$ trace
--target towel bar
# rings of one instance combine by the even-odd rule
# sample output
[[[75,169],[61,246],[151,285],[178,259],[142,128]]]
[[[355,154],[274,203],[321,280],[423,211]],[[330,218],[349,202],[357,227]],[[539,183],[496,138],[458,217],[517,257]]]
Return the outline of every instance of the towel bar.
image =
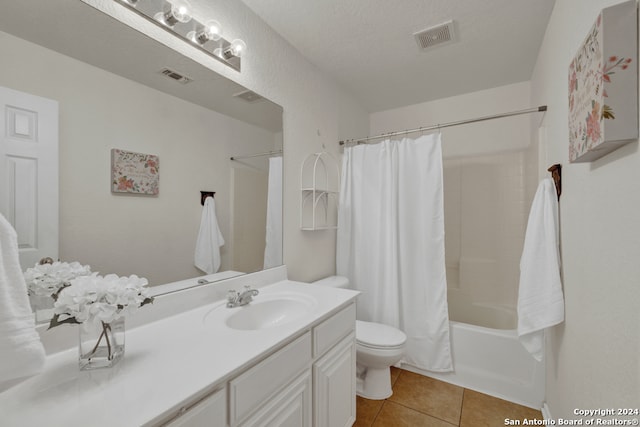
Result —
[[[214,197],[215,193],[216,192],[208,191],[200,191],[201,195],[201,205],[204,206],[204,203],[207,197]]]
[[[562,164],[554,164],[548,168],[548,171],[552,173],[551,174],[555,184],[557,196],[559,201],[562,190],[561,175]]]

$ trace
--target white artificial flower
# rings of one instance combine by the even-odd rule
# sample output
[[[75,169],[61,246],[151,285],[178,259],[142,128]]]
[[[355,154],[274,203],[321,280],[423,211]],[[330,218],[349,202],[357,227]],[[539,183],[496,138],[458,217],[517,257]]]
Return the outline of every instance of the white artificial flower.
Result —
[[[141,306],[153,300],[148,297],[148,290],[144,286],[148,284],[148,280],[134,275],[127,277],[119,277],[113,273],[105,276],[94,275],[82,276],[71,279],[71,285],[61,290],[54,305],[54,312],[56,316],[50,325],[55,326],[64,320],[73,319],[79,323],[90,322],[97,322],[110,323],[119,318],[136,310]]]
[[[30,293],[40,296],[49,296],[57,292],[63,285],[76,277],[90,275],[91,270],[89,265],[82,265],[78,262],[66,263],[68,262],[55,262],[51,264],[37,264],[32,268],[27,269],[24,273],[24,277]]]

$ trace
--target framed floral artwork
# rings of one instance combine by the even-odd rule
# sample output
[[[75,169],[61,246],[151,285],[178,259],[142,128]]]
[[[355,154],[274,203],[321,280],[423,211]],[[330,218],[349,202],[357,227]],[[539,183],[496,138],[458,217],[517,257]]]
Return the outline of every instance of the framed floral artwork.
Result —
[[[114,193],[131,193],[149,195],[157,195],[159,192],[159,158],[155,155],[138,153],[117,149],[111,149],[111,191]]]
[[[637,30],[637,6],[635,0],[631,0],[602,10],[569,66],[568,81],[569,127],[569,162],[590,162],[603,156],[625,144],[638,139],[638,99]]]

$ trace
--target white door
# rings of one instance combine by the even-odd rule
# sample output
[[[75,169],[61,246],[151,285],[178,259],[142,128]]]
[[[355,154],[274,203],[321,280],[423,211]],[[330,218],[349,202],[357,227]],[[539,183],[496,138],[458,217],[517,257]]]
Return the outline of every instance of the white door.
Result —
[[[21,265],[23,270],[32,266],[43,257],[58,258],[58,102],[6,88],[0,86],[0,199],[0,211],[17,231]]]

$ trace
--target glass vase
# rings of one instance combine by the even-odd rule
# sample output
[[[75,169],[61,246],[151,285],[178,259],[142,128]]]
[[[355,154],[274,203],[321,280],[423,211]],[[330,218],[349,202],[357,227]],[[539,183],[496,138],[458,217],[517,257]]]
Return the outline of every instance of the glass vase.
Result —
[[[86,322],[79,326],[79,362],[80,370],[88,370],[112,367],[123,358],[125,349],[125,319],[122,317],[109,323],[99,321],[95,322]]]
[[[44,295],[30,294],[29,297],[30,302],[35,318],[36,323],[42,323],[49,322],[53,316],[53,312],[54,304],[55,300],[49,295]]]

